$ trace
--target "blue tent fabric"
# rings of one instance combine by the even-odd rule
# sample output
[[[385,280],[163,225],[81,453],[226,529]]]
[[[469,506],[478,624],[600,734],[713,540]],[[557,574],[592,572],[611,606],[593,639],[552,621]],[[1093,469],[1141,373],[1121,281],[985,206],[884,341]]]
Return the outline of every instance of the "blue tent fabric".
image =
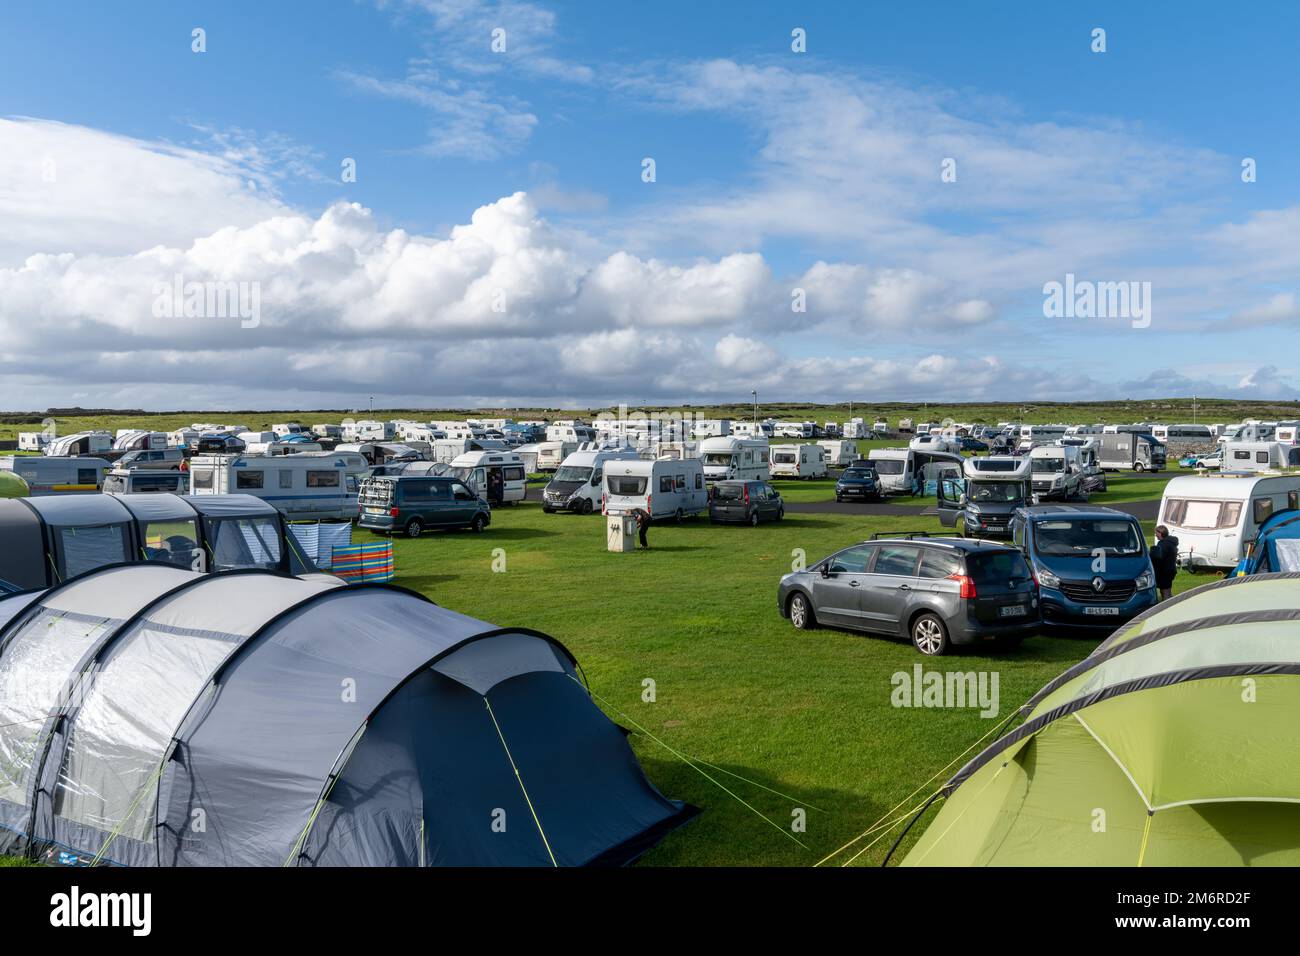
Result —
[[[1293,571],[1300,571],[1300,510],[1285,509],[1272,515],[1260,526],[1251,554],[1240,561],[1234,570],[1232,576]]]
[[[56,686],[94,672],[89,692],[32,704],[36,729],[0,736],[13,780],[0,801],[0,850],[55,851],[59,862],[135,865],[566,865],[627,862],[695,811],[665,797],[648,782],[622,733],[593,703],[567,650],[545,635],[521,629],[502,629],[436,606],[418,594],[386,586],[343,587],[337,580],[303,580],[255,569],[210,575],[145,563],[101,569],[39,596],[0,630],[0,684]]]

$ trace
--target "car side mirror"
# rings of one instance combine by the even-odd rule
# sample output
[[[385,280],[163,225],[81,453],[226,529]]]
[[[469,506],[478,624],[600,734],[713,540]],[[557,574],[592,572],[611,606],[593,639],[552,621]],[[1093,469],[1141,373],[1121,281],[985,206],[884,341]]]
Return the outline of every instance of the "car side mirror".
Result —
[[[968,503],[968,496],[964,493],[959,496],[958,502],[959,506],[966,506]]]
[[[828,564],[824,564],[819,567],[819,572],[822,578],[830,578],[830,569]]]

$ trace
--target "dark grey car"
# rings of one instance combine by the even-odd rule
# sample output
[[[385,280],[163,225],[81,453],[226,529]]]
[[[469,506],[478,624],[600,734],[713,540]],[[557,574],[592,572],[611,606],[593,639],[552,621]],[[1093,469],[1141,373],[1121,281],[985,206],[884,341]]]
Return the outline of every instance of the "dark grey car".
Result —
[[[782,576],[778,590],[778,610],[801,630],[823,625],[907,638],[925,655],[944,655],[953,645],[992,641],[1013,646],[1041,626],[1037,586],[1019,549],[983,540],[910,536],[861,542],[834,554],[806,569]]]
[[[711,488],[709,502],[709,516],[712,523],[733,522],[755,525],[764,520],[781,520],[784,516],[784,503],[780,493],[767,482],[733,480],[716,482]]]

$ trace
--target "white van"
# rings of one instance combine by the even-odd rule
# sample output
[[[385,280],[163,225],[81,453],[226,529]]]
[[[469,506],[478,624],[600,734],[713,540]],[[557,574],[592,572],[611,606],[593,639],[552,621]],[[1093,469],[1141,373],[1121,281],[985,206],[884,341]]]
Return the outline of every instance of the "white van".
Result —
[[[449,463],[450,472],[474,490],[491,505],[512,504],[526,498],[526,476],[522,456],[513,451],[482,450],[466,452]],[[500,475],[501,497],[496,501],[490,492],[495,484],[494,473]]]
[[[542,493],[543,509],[546,513],[564,510],[590,515],[595,509],[603,492],[604,469],[610,462],[638,460],[639,456],[636,450],[626,446],[615,448],[598,448],[588,444],[566,457]]]
[[[1290,475],[1246,475],[1178,476],[1167,482],[1162,499],[1159,521],[1168,527],[1172,536],[1178,537],[1179,565],[1194,569],[1232,569],[1245,555],[1247,546],[1253,543],[1260,525],[1276,511],[1300,507],[1300,474]]]
[[[104,454],[112,451],[114,438],[111,433],[104,431],[89,431],[55,438],[46,444],[43,451],[46,456],[55,457],[66,457]]]
[[[105,473],[110,466],[107,460],[95,457],[37,456],[0,456],[0,469],[8,470],[22,477],[30,487],[30,496],[75,493],[95,493],[100,491]]]
[[[1032,490],[1042,500],[1057,500],[1087,499],[1087,494],[1083,488],[1084,477],[1080,460],[1079,446],[1054,444],[1035,446],[1029,453],[1032,476]]]
[[[676,519],[706,511],[708,507],[708,491],[705,484],[704,466],[701,459],[661,459],[652,460],[630,460],[607,463],[604,473],[603,513],[610,515],[627,515],[639,510],[647,512],[653,520]]]
[[[837,468],[846,466],[859,457],[858,447],[855,441],[841,440],[824,440],[816,443],[825,450],[828,466]]]
[[[1223,446],[1222,471],[1257,472],[1285,468],[1300,467],[1300,447],[1289,443],[1248,441],[1227,443]]]
[[[358,513],[357,497],[359,484],[344,457],[333,453],[306,453],[275,457],[251,455],[206,455],[193,457],[190,462],[190,493],[195,495],[212,494],[248,494],[266,501],[284,514],[288,520],[334,519],[353,519]]]
[[[758,480],[765,481],[770,479],[769,445],[765,438],[739,437],[734,435],[706,439],[700,442],[699,449],[706,481],[729,480]]]
[[[770,472],[771,478],[795,478],[808,479],[825,477],[828,473],[825,449],[816,443],[774,445],[770,447],[769,458]]]
[[[278,441],[278,436],[272,431],[248,431],[240,434],[239,438],[245,443],[245,454],[264,454],[268,446]]]

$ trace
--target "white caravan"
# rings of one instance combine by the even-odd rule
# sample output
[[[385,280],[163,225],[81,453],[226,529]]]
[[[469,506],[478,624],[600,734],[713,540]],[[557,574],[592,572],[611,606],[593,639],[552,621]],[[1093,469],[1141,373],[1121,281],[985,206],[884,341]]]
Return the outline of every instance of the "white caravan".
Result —
[[[1064,437],[1067,432],[1066,426],[1061,424],[1030,424],[1020,426],[1020,436],[1021,440],[1028,439],[1035,443],[1052,442]]]
[[[332,440],[337,442],[342,440],[344,430],[342,425],[322,423],[312,426],[311,431],[321,438]]]
[[[579,447],[579,443],[572,441],[548,441],[536,444],[536,472],[552,472],[557,470],[564,460]]]
[[[816,443],[824,449],[827,457],[827,464],[831,467],[842,467],[846,466],[859,457],[858,447],[855,441],[845,440],[824,440]]]
[[[1231,569],[1245,556],[1247,546],[1253,544],[1260,525],[1276,511],[1300,507],[1300,474],[1276,475],[1228,475],[1211,476],[1178,476],[1168,481],[1162,498],[1159,521],[1168,527],[1172,536],[1178,537],[1179,565],[1193,569]]]
[[[239,435],[240,440],[245,443],[245,454],[265,454],[268,446],[278,441],[278,436],[272,431],[266,430],[264,431],[247,431]]]
[[[450,472],[472,488],[491,505],[502,504],[513,504],[524,499],[526,495],[526,475],[522,456],[512,451],[470,451],[454,459],[449,465]],[[500,499],[496,500],[492,492],[493,487],[500,488]]]
[[[1276,423],[1274,434],[1274,440],[1278,442],[1290,444],[1300,444],[1300,422],[1292,421],[1286,421]]]
[[[888,448],[884,449],[872,449],[869,453],[869,460],[875,465],[882,495],[897,494],[913,495],[916,490],[917,479],[915,453],[909,448]]]
[[[45,432],[23,432],[18,434],[17,445],[18,450],[23,451],[39,452],[43,450],[50,440],[50,436]]]
[[[0,469],[11,471],[24,479],[30,487],[30,496],[74,493],[95,493],[101,489],[104,473],[109,467],[108,460],[92,457],[34,456],[0,456]]]
[[[358,481],[343,456],[329,452],[273,457],[254,455],[206,455],[193,457],[190,462],[190,493],[196,495],[211,494],[247,494],[260,498],[283,513],[288,520],[349,519],[357,517]]]
[[[111,433],[104,431],[89,431],[55,438],[45,445],[43,451],[46,456],[59,457],[98,455],[111,452],[114,439]]]
[[[201,437],[202,433],[197,430],[190,428],[180,428],[168,434],[167,439],[168,447],[186,449],[193,448],[198,439]]]
[[[704,466],[701,459],[676,459],[663,458],[652,460],[631,460],[608,463],[604,469],[603,512],[609,515],[625,515],[640,511],[648,513],[652,520],[677,519],[705,511],[708,507],[708,491],[705,484]]]
[[[112,451],[126,452],[141,450],[158,450],[165,449],[168,445],[167,433],[145,430],[119,429],[116,433]]]
[[[1257,472],[1279,469],[1300,467],[1300,446],[1284,443],[1268,441],[1270,442],[1228,442],[1223,447],[1223,454],[1221,467],[1224,471]]]
[[[960,439],[936,433],[929,434],[919,434],[909,442],[909,449],[916,451],[929,453],[938,452],[953,454],[959,454],[961,449]]]
[[[814,443],[772,445],[769,451],[769,464],[771,477],[808,479],[825,477],[827,473],[826,452],[822,446]]]
[[[391,421],[361,420],[345,424],[342,429],[342,436],[344,440],[349,442],[372,441],[390,441],[396,438],[397,428],[395,423]]]
[[[610,462],[639,460],[639,454],[632,447],[599,448],[588,443],[566,457],[542,493],[543,512],[550,513],[561,510],[573,511],[582,514],[589,514],[596,510],[602,494],[604,470]]]
[[[591,426],[578,422],[557,422],[546,426],[546,442],[572,442],[579,445],[597,440],[595,429]]]
[[[770,438],[774,436],[774,430],[775,422],[771,420],[766,420],[762,422],[738,422],[733,424],[731,435],[738,437],[757,437]]]
[[[845,422],[841,431],[842,437],[846,439],[866,439],[871,437],[871,430],[862,418],[852,418]]]
[[[692,428],[692,436],[696,438],[723,437],[732,433],[732,421],[728,419],[696,419]]]
[[[746,438],[733,436],[704,439],[699,446],[706,481],[729,480],[766,480],[770,479],[769,444],[765,438]]]

